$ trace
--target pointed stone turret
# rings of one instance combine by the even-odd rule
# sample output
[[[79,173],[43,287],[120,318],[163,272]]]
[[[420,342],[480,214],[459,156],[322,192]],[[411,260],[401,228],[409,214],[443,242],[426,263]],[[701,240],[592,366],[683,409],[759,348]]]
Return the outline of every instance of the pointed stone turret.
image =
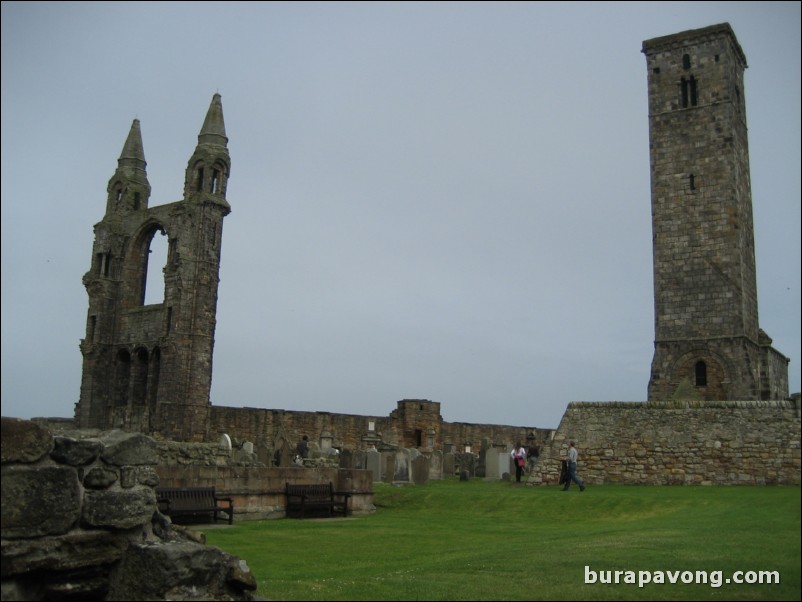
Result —
[[[134,119],[124,145],[118,161],[118,166],[108,185],[107,213],[125,210],[139,210],[147,208],[151,189],[147,176],[140,124],[139,119]]]
[[[200,201],[201,199],[218,203],[231,210],[225,199],[226,189],[230,171],[230,159],[227,147],[228,139],[226,135],[220,94],[216,93],[213,97],[198,138],[198,143],[193,154],[188,163],[185,178],[184,200],[189,201]]]
[[[226,147],[228,140],[225,130],[221,98],[220,94],[216,93],[213,98],[197,140],[199,144],[211,144]]]
[[[145,171],[146,165],[141,134],[140,123],[139,119],[134,119],[132,125],[118,161],[118,167],[121,169],[127,168]]]

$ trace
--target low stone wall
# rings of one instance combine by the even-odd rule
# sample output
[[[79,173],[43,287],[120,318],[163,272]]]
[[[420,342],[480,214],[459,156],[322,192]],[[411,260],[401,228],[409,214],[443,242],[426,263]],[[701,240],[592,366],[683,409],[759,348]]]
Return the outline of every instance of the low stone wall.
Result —
[[[114,432],[86,439],[59,436],[32,422],[2,417],[1,449],[2,469],[0,548],[2,555],[2,600],[158,600],[171,599],[250,600],[257,582],[243,561],[211,546],[203,546],[201,537],[176,527],[158,512],[154,488],[160,480],[154,467],[158,461],[157,443],[142,434]]]
[[[560,460],[565,458],[568,441],[574,440],[579,453],[578,475],[588,483],[733,485],[800,484],[800,409],[797,401],[683,401],[679,402],[574,402],[569,405],[554,436],[543,448],[537,465],[527,480],[530,485],[559,483]]]
[[[324,467],[312,468],[291,467],[283,468],[248,466],[208,466],[185,464],[179,465],[160,465],[155,468],[161,487],[214,486],[219,494],[234,499],[234,521],[280,518],[286,516],[285,483],[308,484],[332,482],[335,490],[351,493],[349,508],[352,515],[363,515],[375,512],[373,501],[373,483],[372,472],[365,470],[341,469]]]

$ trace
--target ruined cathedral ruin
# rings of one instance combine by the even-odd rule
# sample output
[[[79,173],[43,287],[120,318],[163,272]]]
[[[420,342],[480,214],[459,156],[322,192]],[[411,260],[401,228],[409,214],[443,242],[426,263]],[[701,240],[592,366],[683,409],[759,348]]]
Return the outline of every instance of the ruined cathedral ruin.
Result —
[[[535,435],[534,428],[444,423],[437,402],[403,399],[389,416],[360,416],[250,408],[213,407],[210,396],[223,220],[231,209],[225,195],[231,168],[220,94],[214,95],[186,168],[183,199],[152,208],[139,120],[134,121],[107,189],[105,214],[96,227],[91,267],[83,279],[89,298],[85,337],[81,342],[83,373],[75,418],[78,427],[138,431],[177,441],[209,441],[228,431],[248,440],[276,445],[280,438],[294,439],[302,431],[351,449],[362,449],[379,441],[423,449],[468,448],[485,438],[513,441]],[[647,395],[650,404],[670,399],[686,380],[701,400],[751,402],[788,398],[788,359],[772,347],[770,338],[759,327],[744,84],[745,56],[728,23],[647,40],[641,48],[647,58],[654,258],[655,349]],[[145,305],[145,287],[148,265],[150,243],[156,235],[168,237],[168,256],[164,271],[164,300],[160,303]]]
[[[223,219],[232,210],[226,199],[230,163],[220,95],[215,93],[198,137],[198,143],[186,167],[183,200],[150,208],[150,191],[139,121],[134,119],[115,171],[108,183],[105,215],[96,226],[91,268],[82,278],[90,298],[85,337],[81,342],[83,365],[80,398],[75,415],[79,428],[114,428],[151,433],[160,432],[175,440],[203,440],[207,436]],[[162,267],[147,265],[151,242],[156,235],[168,236],[168,256],[164,271],[164,302],[144,305],[147,270]]]

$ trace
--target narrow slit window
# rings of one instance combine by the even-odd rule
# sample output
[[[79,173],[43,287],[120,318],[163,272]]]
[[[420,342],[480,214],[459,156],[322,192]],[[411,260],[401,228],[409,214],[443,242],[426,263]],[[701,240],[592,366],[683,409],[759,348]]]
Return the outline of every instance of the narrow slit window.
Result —
[[[695,77],[691,76],[689,81],[690,85],[690,98],[691,106],[697,106],[697,81]]]
[[[219,170],[213,170],[212,180],[211,185],[211,192],[215,194],[219,192],[219,182],[220,174]]]
[[[689,186],[692,191],[696,189],[695,186],[695,175],[690,173],[689,178]]]
[[[689,88],[688,81],[683,77],[681,80],[681,104],[682,108],[687,108],[689,104]]]
[[[199,168],[197,171],[196,191],[203,191],[204,170],[203,168]]]
[[[698,361],[695,366],[695,379],[697,387],[703,387],[707,386],[707,369],[706,365],[704,361]]]
[[[684,54],[682,59],[683,65],[683,69],[690,69],[691,65],[690,57],[688,54]]]

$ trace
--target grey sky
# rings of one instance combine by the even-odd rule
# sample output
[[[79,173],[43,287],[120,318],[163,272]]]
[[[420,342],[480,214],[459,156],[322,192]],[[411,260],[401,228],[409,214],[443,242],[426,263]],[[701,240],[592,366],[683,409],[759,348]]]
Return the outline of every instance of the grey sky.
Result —
[[[181,200],[184,172],[212,96],[221,93],[233,167],[227,196],[233,210],[224,223],[212,395],[213,404],[386,416],[403,397],[440,401],[446,421],[555,426],[571,400],[644,400],[654,348],[646,72],[642,40],[729,21],[747,57],[746,90],[761,326],[790,360],[791,392],[800,391],[800,6],[799,2],[453,3],[248,3],[2,2],[2,414],[9,417],[71,416],[79,394],[87,296],[80,279],[90,266],[94,227],[105,211],[105,189],[134,117],[140,118],[153,206]]]

